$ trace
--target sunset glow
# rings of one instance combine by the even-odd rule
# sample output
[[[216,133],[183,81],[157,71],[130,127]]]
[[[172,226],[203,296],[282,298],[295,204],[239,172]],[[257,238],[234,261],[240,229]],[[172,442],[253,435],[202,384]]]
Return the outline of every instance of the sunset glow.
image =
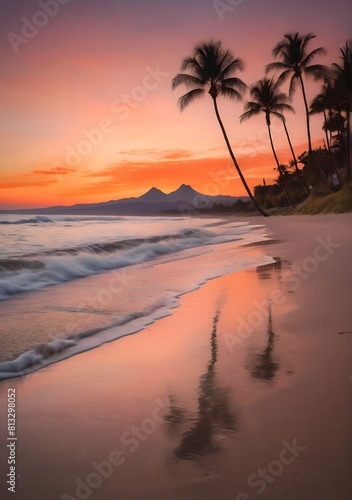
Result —
[[[0,187],[0,207],[5,209],[95,202],[140,195],[153,186],[169,193],[185,182],[204,194],[245,195],[244,189],[230,161],[209,98],[199,100],[181,114],[176,104],[181,91],[172,92],[170,85],[171,79],[179,71],[182,58],[191,54],[195,44],[202,40],[218,39],[246,64],[244,72],[238,75],[249,85],[263,77],[265,64],[273,60],[271,49],[286,31],[314,32],[317,36],[311,47],[325,46],[329,54],[316,61],[327,65],[339,59],[339,48],[350,36],[350,1],[341,0],[337,8],[333,2],[293,2],[244,0],[231,8],[231,2],[219,2],[229,8],[219,11],[216,2],[198,0],[191,2],[134,1],[120,5],[112,0],[30,1],[18,0],[4,5],[1,23],[3,68],[1,101],[2,109],[2,135]],[[277,177],[263,116],[240,125],[238,119],[244,105],[221,99],[219,106],[233,147],[250,187]],[[297,155],[308,149],[302,95],[297,91],[292,102],[297,114],[286,117]],[[281,163],[288,163],[291,159],[282,125],[273,121],[274,140]],[[322,118],[314,115],[311,122],[314,146],[322,145]],[[309,100],[320,90],[320,83],[310,82],[307,86]]]

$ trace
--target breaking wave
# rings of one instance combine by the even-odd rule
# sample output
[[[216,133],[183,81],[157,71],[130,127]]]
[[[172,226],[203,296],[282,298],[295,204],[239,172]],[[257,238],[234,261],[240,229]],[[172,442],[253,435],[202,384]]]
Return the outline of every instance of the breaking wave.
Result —
[[[170,299],[160,299],[152,305],[140,311],[131,312],[122,316],[117,320],[104,327],[97,328],[84,331],[71,335],[65,338],[58,338],[49,342],[38,344],[31,349],[19,355],[16,359],[0,363],[0,380],[23,375],[30,373],[40,368],[82,352],[89,350],[102,344],[130,334],[135,333],[154,321],[170,314],[170,309],[178,305],[177,299]]]
[[[220,236],[207,230],[193,229],[185,229],[176,234],[157,236],[146,238],[133,238],[110,243],[98,243],[70,248],[49,250],[41,253],[28,254],[19,258],[12,258],[0,259],[0,299],[4,300],[16,293],[39,289],[45,286],[88,276],[102,272],[145,262],[167,254],[172,254],[190,248],[236,240],[239,236],[240,231]]]

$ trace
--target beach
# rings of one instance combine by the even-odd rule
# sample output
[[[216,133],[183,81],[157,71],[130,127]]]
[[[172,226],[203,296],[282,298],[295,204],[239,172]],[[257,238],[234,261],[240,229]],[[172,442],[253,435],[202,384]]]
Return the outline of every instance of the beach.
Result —
[[[5,403],[10,389],[16,394],[16,465],[15,496],[8,489],[5,478],[8,471],[5,435],[0,436],[3,497],[21,500],[88,499],[106,500],[173,499],[298,500],[347,500],[351,498],[352,332],[351,294],[352,266],[351,214],[250,218],[249,224],[263,226],[268,237],[248,242],[246,262],[241,268],[213,275],[178,297],[178,302],[138,331],[52,364],[22,377],[0,381],[1,409],[0,420],[3,429],[7,416]],[[211,262],[231,262],[230,244],[224,242],[222,253],[212,253]],[[166,260],[157,272],[166,274],[169,265]],[[241,223],[244,219],[229,217],[232,222]],[[100,275],[100,284],[107,277],[109,273]],[[83,292],[77,284],[74,294]]]

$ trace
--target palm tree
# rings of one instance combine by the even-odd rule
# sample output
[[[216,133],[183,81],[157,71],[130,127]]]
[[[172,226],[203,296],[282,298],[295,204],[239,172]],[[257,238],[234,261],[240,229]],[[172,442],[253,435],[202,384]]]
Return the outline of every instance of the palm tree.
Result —
[[[331,65],[334,72],[335,80],[335,90],[341,101],[342,107],[346,114],[346,118],[347,122],[346,126],[347,130],[347,166],[349,178],[351,181],[352,177],[351,154],[351,123],[352,101],[352,40],[348,40],[340,50],[342,63],[341,66],[335,63]]]
[[[310,64],[315,56],[319,55],[326,54],[326,50],[320,47],[308,52],[309,41],[317,37],[313,34],[301,35],[298,33],[289,33],[284,35],[284,39],[275,46],[272,52],[274,57],[278,57],[282,60],[268,64],[265,69],[267,73],[271,71],[281,71],[279,78],[280,83],[284,82],[291,76],[289,88],[289,95],[291,98],[296,88],[297,81],[299,81],[301,87],[306,113],[306,121],[308,140],[308,149],[310,154],[312,150],[312,145],[310,128],[309,111],[303,78],[303,76],[314,79],[316,81],[322,79],[328,75],[329,71],[326,66],[318,64]]]
[[[256,209],[264,216],[268,216],[258,205],[251,192],[243,175],[232,149],[218,110],[217,97],[222,96],[237,100],[242,100],[242,92],[246,90],[246,85],[242,80],[234,76],[237,70],[243,70],[243,64],[240,58],[235,58],[229,50],[224,50],[220,41],[212,41],[208,43],[202,43],[196,46],[192,56],[184,58],[181,64],[181,71],[189,70],[189,73],[179,73],[172,79],[172,88],[174,89],[181,85],[185,85],[189,91],[178,99],[179,106],[182,111],[194,100],[208,93],[212,97],[215,113],[231,158],[245,188]]]
[[[328,119],[327,118],[327,112],[331,114],[333,109],[336,105],[336,96],[330,80],[326,80],[321,88],[321,92],[315,96],[310,105],[310,115],[323,113],[324,121],[324,127]],[[326,134],[326,139],[328,147],[330,146],[330,139]]]
[[[261,113],[265,114],[269,137],[272,150],[283,187],[288,201],[291,206],[295,207],[288,193],[282,169],[275,150],[271,130],[271,115],[277,116],[283,123],[285,119],[282,113],[284,111],[294,111],[291,105],[289,105],[287,96],[279,90],[279,82],[268,78],[264,78],[251,87],[250,94],[253,100],[246,103],[245,107],[245,111],[240,117],[240,123],[248,119]]]
[[[329,113],[323,126],[324,131],[329,131],[333,141],[337,144],[342,154],[344,155],[346,166],[348,166],[348,158],[346,148],[346,144],[345,140],[344,135],[346,128],[345,124],[346,120],[340,112],[334,110]],[[333,132],[337,132],[335,136],[332,135]]]
[[[326,147],[328,153],[334,170],[338,178],[340,185],[342,185],[341,177],[336,165],[336,162],[331,147],[331,119],[333,115],[333,109],[339,108],[339,101],[337,100],[337,96],[331,80],[326,80],[322,86],[321,91],[312,101],[310,105],[310,115],[322,113],[324,118],[323,129],[325,131]],[[330,131],[330,136],[329,138],[328,131]]]

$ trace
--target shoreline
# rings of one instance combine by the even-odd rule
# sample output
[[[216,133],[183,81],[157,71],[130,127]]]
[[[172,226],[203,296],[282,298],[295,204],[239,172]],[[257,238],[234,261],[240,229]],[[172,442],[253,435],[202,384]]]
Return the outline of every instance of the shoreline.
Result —
[[[271,266],[234,272],[209,281],[200,288],[181,297],[180,306],[169,316],[159,320],[138,333],[50,366],[22,379],[11,379],[0,383],[1,396],[10,387],[16,388],[18,396],[18,466],[17,497],[21,500],[79,497],[77,493],[90,490],[92,499],[109,500],[116,497],[132,499],[220,498],[242,500],[253,500],[260,494],[264,500],[313,500],[347,500],[350,490],[349,477],[352,460],[349,445],[352,435],[349,416],[351,411],[352,336],[337,334],[351,329],[352,318],[348,299],[352,283],[350,226],[352,214],[268,219],[264,221],[275,242],[249,248],[253,252],[279,258]],[[99,486],[89,479],[93,473],[99,474]],[[268,471],[267,480],[259,475],[262,468]],[[37,461],[30,459],[35,448]],[[108,463],[103,470],[98,466]]]
[[[86,276],[86,283],[79,278],[62,284],[58,283],[55,288],[51,286],[30,292],[32,295],[25,294],[14,297],[14,302],[4,302],[2,311],[4,315],[21,313],[25,306],[16,309],[16,299],[20,302],[27,303],[35,310],[37,303],[41,305],[40,313],[46,309],[55,309],[58,300],[62,308],[74,311],[69,301],[65,300],[65,295],[77,296],[74,301],[83,303],[82,296],[86,295],[88,287],[95,287],[97,297],[104,289],[108,295],[111,290],[107,286],[111,277],[120,285],[118,291],[123,293],[131,284],[131,290],[141,285],[135,282],[137,273],[145,268],[161,265],[164,273],[176,272],[181,260],[183,266],[186,258],[190,263],[190,271],[192,271],[192,259],[199,260],[198,268],[201,264],[202,255],[209,253],[225,256],[233,250],[235,264],[229,267],[227,265],[217,266],[211,258],[203,261],[210,266],[206,273],[195,274],[195,279],[183,284],[181,288],[167,293],[145,307],[113,316],[111,322],[92,325],[84,324],[73,333],[52,338],[45,342],[38,341],[36,345],[29,345],[26,350],[9,360],[0,360],[0,381],[24,376],[63,360],[125,336],[137,333],[156,321],[171,314],[173,309],[180,306],[180,297],[204,285],[209,280],[237,270],[270,263],[271,258],[251,258],[250,253],[241,250],[254,244],[263,242],[266,237],[264,226],[253,226],[241,223],[230,240],[222,243],[208,243],[182,250],[181,257],[176,256],[181,250],[169,254],[157,256],[145,262],[128,265],[119,269],[106,270],[91,276]],[[231,226],[230,221],[216,219],[216,222],[204,226],[206,230],[210,226]],[[152,271],[144,276],[144,281],[155,279]],[[65,333],[70,326],[67,322],[62,329]],[[80,308],[73,315],[80,317]],[[110,308],[104,304],[107,314]],[[49,299],[50,293],[56,300]],[[156,268],[156,276],[161,275]],[[73,317],[71,325],[76,323]],[[96,313],[103,312],[96,308]],[[215,219],[205,219],[210,222]]]

